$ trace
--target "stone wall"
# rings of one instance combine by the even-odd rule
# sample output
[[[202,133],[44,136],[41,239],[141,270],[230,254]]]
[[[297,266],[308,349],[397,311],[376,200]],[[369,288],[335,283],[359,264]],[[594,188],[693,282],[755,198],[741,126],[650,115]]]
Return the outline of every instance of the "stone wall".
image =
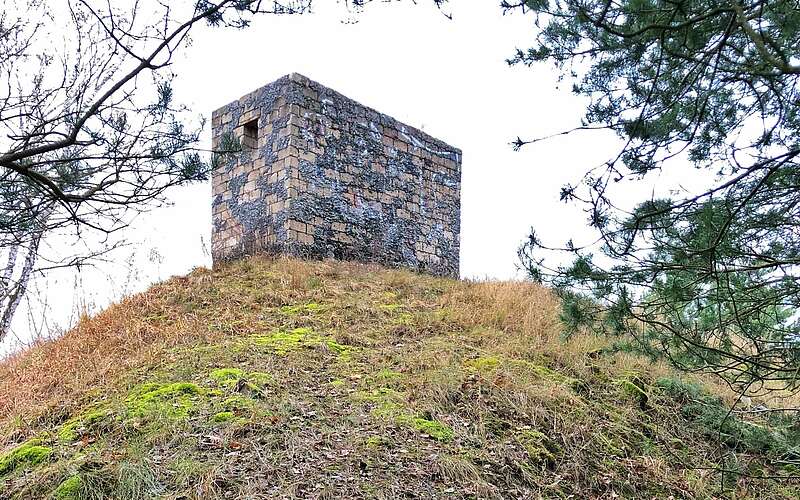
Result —
[[[212,252],[215,263],[258,252],[283,253],[304,257],[329,257],[404,266],[438,275],[458,276],[459,262],[461,151],[300,75],[294,73],[261,88],[212,113],[214,148],[218,148],[227,132],[236,135],[245,151],[213,171],[213,215]]]

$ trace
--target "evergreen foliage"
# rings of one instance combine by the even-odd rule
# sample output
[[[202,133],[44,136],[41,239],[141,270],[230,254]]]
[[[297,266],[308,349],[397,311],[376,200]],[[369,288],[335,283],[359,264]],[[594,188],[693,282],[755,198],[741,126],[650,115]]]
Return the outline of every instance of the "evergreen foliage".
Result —
[[[532,12],[540,29],[533,47],[518,51],[509,64],[554,63],[565,78],[572,80],[574,93],[591,98],[581,128],[614,130],[625,146],[601,167],[588,171],[580,183],[563,187],[561,200],[584,207],[597,244],[552,247],[532,233],[519,254],[532,277],[557,286],[564,300],[563,317],[570,333],[586,327],[611,334],[633,336],[642,352],[661,354],[683,369],[716,372],[743,395],[797,389],[800,366],[800,326],[797,313],[800,297],[800,171],[798,167],[800,120],[797,49],[800,44],[800,12],[793,1],[737,0],[722,2],[703,0],[531,0],[503,3],[504,9]],[[642,200],[631,210],[623,210],[612,192],[620,182],[651,182],[656,175],[666,178],[687,162],[714,175],[714,184],[699,192],[683,191]],[[519,139],[514,144],[519,148],[536,141]]]

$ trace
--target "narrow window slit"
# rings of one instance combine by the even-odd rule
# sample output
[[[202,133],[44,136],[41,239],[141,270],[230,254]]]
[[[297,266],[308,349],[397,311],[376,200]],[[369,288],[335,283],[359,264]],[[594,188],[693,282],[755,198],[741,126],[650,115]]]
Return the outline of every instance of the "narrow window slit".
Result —
[[[245,149],[257,149],[258,145],[258,119],[255,119],[248,122],[243,125],[242,142],[242,147]]]

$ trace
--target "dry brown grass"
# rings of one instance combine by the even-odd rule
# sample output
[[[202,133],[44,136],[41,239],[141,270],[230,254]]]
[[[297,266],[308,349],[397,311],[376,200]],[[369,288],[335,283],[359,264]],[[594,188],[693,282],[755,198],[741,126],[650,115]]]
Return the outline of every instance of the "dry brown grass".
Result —
[[[487,281],[483,282],[464,282],[443,297],[443,302],[453,313],[453,318],[468,329],[492,328],[504,334],[491,336],[491,351],[505,356],[535,360],[547,355],[557,366],[572,370],[577,376],[584,375],[593,364],[587,353],[598,352],[612,343],[608,338],[587,334],[572,335],[565,340],[559,317],[560,308],[558,299],[552,291],[533,283]],[[638,371],[647,372],[655,378],[672,375],[674,371],[663,363],[653,363],[641,357],[617,352],[607,364],[616,373]],[[727,388],[714,383],[716,389],[725,392]],[[707,383],[706,379],[696,378],[701,383]]]
[[[336,266],[326,263],[310,263],[284,258],[274,260],[262,258],[246,261],[214,271],[202,268],[185,277],[176,277],[155,286],[147,291],[127,298],[92,317],[82,317],[77,326],[59,338],[43,341],[0,361],[0,423],[12,417],[35,418],[45,410],[73,403],[91,390],[112,385],[121,374],[152,363],[168,348],[208,341],[235,330],[245,317],[243,309],[253,305],[243,302],[235,289],[227,290],[222,285],[212,304],[208,293],[215,288],[215,280],[233,279],[237,276],[250,280],[269,279],[278,286],[278,301],[291,301],[293,296],[307,289],[312,276],[335,272],[346,275],[367,267],[344,263]],[[205,306],[202,310],[190,311],[184,306],[189,303]]]
[[[260,257],[238,262],[213,271],[201,267],[185,277],[176,277],[152,287],[148,291],[129,297],[94,316],[81,318],[77,326],[59,338],[43,341],[0,361],[0,423],[14,417],[34,418],[46,410],[72,403],[93,389],[112,385],[119,375],[152,363],[169,348],[210,341],[221,336],[253,333],[253,312],[263,306],[290,304],[308,295],[335,298],[358,292],[368,294],[385,288],[424,287],[428,281],[443,281],[400,270],[388,270],[374,265],[326,261],[308,262],[296,259]],[[261,294],[242,294],[240,287],[264,284]]]
[[[65,420],[100,405],[122,416],[130,386],[150,381],[185,382],[208,387],[210,370],[227,366],[271,374],[276,383],[241,423],[222,428],[208,423],[214,403],[206,401],[202,416],[180,423],[180,433],[166,428],[135,434],[145,464],[149,452],[158,456],[160,480],[193,499],[218,494],[258,497],[269,482],[273,496],[307,495],[292,469],[319,482],[351,476],[339,486],[357,491],[358,484],[380,486],[378,496],[400,496],[407,486],[423,497],[455,491],[481,498],[507,496],[512,489],[519,498],[591,492],[585,497],[607,497],[623,488],[689,497],[715,489],[716,476],[685,469],[685,460],[709,465],[719,446],[688,425],[675,402],[651,386],[657,378],[677,376],[669,367],[630,354],[609,352],[609,339],[586,334],[562,338],[557,296],[532,283],[455,281],[362,264],[254,258],[214,270],[198,269],[186,277],[171,279],[87,319],[61,338],[39,344],[0,363],[0,433],[8,443],[57,432]],[[256,336],[307,328],[354,350],[344,358],[328,343],[282,356],[252,342]],[[50,491],[67,473],[75,452],[63,443],[51,443],[64,457],[40,473],[38,491]],[[130,430],[117,426],[104,431],[105,453],[113,457],[129,455]],[[439,423],[452,431],[452,440],[438,441],[420,433],[408,422],[415,417]],[[186,477],[162,471],[170,466],[165,457],[190,458],[200,452],[203,458]],[[239,443],[236,456],[223,449],[211,451],[196,441],[210,434]],[[651,398],[644,404],[623,385],[639,376]],[[24,495],[33,482],[21,474],[14,483]],[[719,383],[701,381],[719,394],[731,396]],[[381,445],[367,449],[367,438],[379,436]],[[118,464],[111,461],[102,469],[113,475]],[[250,480],[257,470],[273,479]],[[319,497],[342,493],[326,487]],[[358,467],[381,472],[359,475]]]
[[[246,334],[253,327],[250,316],[253,308],[266,303],[277,305],[290,303],[309,294],[335,299],[356,292],[368,296],[393,289],[396,296],[386,301],[411,299],[406,307],[440,307],[447,311],[449,322],[465,330],[494,329],[503,335],[490,335],[493,352],[509,356],[533,359],[545,355],[553,357],[558,364],[579,373],[586,367],[586,353],[607,346],[608,340],[583,334],[563,341],[558,316],[558,300],[552,292],[535,284],[522,282],[457,282],[363,264],[338,262],[308,262],[286,258],[273,259],[255,258],[213,271],[199,268],[187,276],[174,278],[115,304],[93,317],[83,317],[77,326],[60,338],[43,341],[0,362],[0,422],[14,416],[36,417],[45,409],[64,405],[95,388],[108,386],[121,374],[153,362],[168,348],[212,340],[224,334]],[[371,326],[362,319],[369,317],[371,304],[355,304],[335,320],[342,326],[340,338],[355,344],[361,343]],[[638,357],[618,354],[614,364],[620,370],[644,370],[663,375],[670,373],[664,365],[652,365]],[[270,282],[258,304],[238,294],[238,280]],[[443,291],[441,295],[421,300],[430,287]],[[713,384],[720,393],[730,393],[720,384]],[[198,310],[187,310],[186,304],[200,305]],[[414,331],[418,334],[426,329],[417,324]],[[226,279],[233,282],[228,289]]]
[[[118,374],[139,365],[165,346],[187,341],[181,332],[192,331],[189,318],[178,316],[169,323],[148,320],[154,310],[163,307],[169,296],[182,286],[181,280],[174,280],[153,288],[145,293],[128,298],[91,318],[83,317],[76,327],[60,338],[43,341],[0,362],[0,416],[36,414],[32,409],[70,399],[94,387],[106,385]]]

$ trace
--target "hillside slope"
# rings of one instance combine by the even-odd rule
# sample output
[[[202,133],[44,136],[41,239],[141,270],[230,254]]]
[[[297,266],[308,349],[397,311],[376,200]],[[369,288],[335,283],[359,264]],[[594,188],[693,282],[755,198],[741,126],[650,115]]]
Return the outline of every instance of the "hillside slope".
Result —
[[[713,497],[798,498],[798,482],[762,478],[793,473],[783,462],[796,456],[797,427],[772,427],[780,422],[729,420],[721,433],[711,424],[726,413],[722,402],[708,390],[727,397],[720,387],[680,378],[667,368],[613,349],[607,340],[586,336],[561,340],[556,300],[549,292],[532,284],[459,282],[357,264],[252,258],[212,272],[202,269],[152,288],[81,322],[73,332],[0,363],[0,498],[100,499],[201,498],[701,498]]]

